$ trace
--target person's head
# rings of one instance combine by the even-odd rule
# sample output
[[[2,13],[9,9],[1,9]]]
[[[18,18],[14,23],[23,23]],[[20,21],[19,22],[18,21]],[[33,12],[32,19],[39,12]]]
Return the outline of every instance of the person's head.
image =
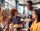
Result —
[[[26,4],[26,5],[29,10],[32,6],[32,1],[27,1]]]
[[[39,14],[40,11],[37,9],[33,11],[32,14],[32,19],[37,19],[39,22],[40,18],[40,12]]]
[[[14,7],[11,11],[12,16],[17,16],[17,9],[15,8]]]
[[[3,20],[7,18],[6,11],[4,9],[2,12]]]
[[[2,12],[3,17],[4,16],[6,16],[6,11],[4,9]]]

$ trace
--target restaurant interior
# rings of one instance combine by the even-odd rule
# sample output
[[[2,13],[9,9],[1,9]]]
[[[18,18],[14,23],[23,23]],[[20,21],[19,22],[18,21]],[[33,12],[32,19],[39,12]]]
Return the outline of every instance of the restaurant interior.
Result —
[[[28,12],[28,11],[26,11],[27,10],[27,5],[26,4],[27,4],[27,1],[32,1],[32,6],[34,8],[33,10],[34,10],[36,9],[40,11],[40,0],[0,0],[0,31],[34,31],[30,29],[28,26],[29,23],[32,19],[30,18],[30,16],[27,17],[26,15],[26,12]],[[16,13],[17,15],[15,15]],[[32,14],[32,16],[34,15]],[[19,20],[21,21],[19,22]],[[19,25],[18,23],[20,23]],[[14,12],[13,12],[14,9]],[[28,14],[29,15],[29,13]],[[30,6],[29,6],[30,7]],[[26,11],[26,12],[25,11]],[[33,12],[34,13],[34,12]],[[39,13],[40,14],[40,13]],[[36,16],[36,15],[35,16]],[[15,17],[16,16],[16,17]],[[18,17],[17,16],[18,16]],[[14,17],[15,17],[15,18]],[[16,18],[17,17],[17,18]],[[40,17],[39,17],[40,18]],[[4,21],[3,21],[4,20]],[[4,23],[4,24],[3,24]],[[7,24],[6,24],[7,23]],[[30,24],[31,25],[31,24]],[[29,30],[30,29],[30,30]],[[40,30],[40,29],[39,30]]]

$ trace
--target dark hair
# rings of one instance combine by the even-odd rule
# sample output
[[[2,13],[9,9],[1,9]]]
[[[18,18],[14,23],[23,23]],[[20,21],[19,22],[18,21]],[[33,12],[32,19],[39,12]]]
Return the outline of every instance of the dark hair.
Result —
[[[40,20],[40,10],[36,9],[37,10],[34,10],[36,14],[38,17],[38,23]]]
[[[28,1],[25,3],[30,3],[32,5],[33,4],[32,1]]]
[[[14,8],[12,9],[11,10],[11,15],[14,16],[14,14],[17,10],[18,9]]]

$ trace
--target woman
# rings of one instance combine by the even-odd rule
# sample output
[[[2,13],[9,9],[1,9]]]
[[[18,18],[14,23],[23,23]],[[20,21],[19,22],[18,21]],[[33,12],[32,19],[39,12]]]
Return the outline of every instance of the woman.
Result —
[[[2,13],[3,19],[2,24],[4,25],[4,29],[7,29],[10,21],[11,20],[7,17],[6,12],[4,9]]]
[[[12,22],[14,22],[14,24],[20,24],[20,17],[17,16],[17,9],[13,8],[15,9],[10,10],[12,11]]]
[[[40,31],[40,10],[39,8],[39,13],[38,20],[39,18],[37,25],[38,25],[37,30],[38,31]]]
[[[32,13],[32,24],[30,28],[30,31],[37,31],[38,29],[38,25],[39,27],[38,23],[40,20],[40,15],[39,10],[34,10]]]
[[[3,31],[2,27],[3,29],[3,26],[1,25],[3,17],[2,15],[1,4],[0,7],[0,31]]]
[[[15,25],[16,24],[20,25],[20,17],[17,16],[17,9],[13,8],[11,11],[12,17],[12,21]],[[17,31],[19,30],[20,31],[20,28],[17,28]]]

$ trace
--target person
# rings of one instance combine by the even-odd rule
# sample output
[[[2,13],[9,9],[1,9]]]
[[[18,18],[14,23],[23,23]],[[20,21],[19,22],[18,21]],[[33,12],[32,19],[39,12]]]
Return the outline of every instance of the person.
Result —
[[[3,22],[2,20],[2,25],[4,26],[4,30],[6,30],[7,29],[10,22],[10,19],[7,17],[6,12],[4,9],[2,12],[3,20],[2,18]]]
[[[20,25],[20,21],[21,17],[18,17],[17,14],[17,10],[18,9],[14,8],[11,10],[12,14],[11,12],[12,16],[12,21],[15,25],[16,24]],[[17,31],[19,30],[20,31],[19,29],[21,28],[17,28]]]
[[[14,22],[14,24],[20,24],[20,17],[17,16],[17,9],[13,8],[11,11],[13,12],[12,15],[12,22]],[[14,11],[12,11],[12,10],[13,10]]]
[[[1,4],[0,5],[0,24],[1,24],[3,17],[2,15]]]
[[[38,11],[37,9],[33,11],[32,16],[32,24],[30,28],[30,31],[40,31],[39,26],[40,28],[40,16],[39,9]]]
[[[32,4],[33,4],[32,1],[28,1],[26,2],[27,10],[25,10],[26,19],[27,18],[29,17],[32,18],[32,15],[31,17],[33,9]]]
[[[33,10],[32,3],[33,5],[32,1],[28,1],[26,2],[27,10],[25,10],[25,14],[26,18],[28,18],[32,19],[32,12]],[[26,27],[26,28],[29,27],[29,23],[31,26],[30,22],[31,24],[30,20],[28,23],[27,21],[25,25],[24,23],[24,27]],[[27,25],[28,26],[26,26],[26,25]]]

